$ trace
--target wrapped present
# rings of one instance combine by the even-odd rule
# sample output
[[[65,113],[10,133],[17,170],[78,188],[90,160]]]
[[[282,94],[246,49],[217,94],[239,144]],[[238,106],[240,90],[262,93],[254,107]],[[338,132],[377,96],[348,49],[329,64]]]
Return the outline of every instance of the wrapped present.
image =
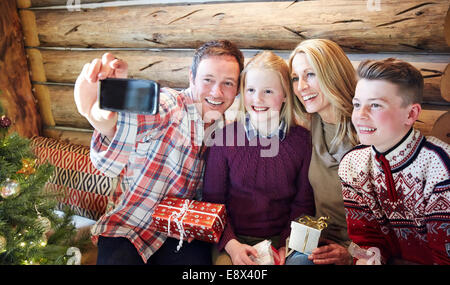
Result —
[[[348,251],[352,257],[357,259],[358,260],[356,264],[358,264],[358,262],[363,262],[364,264],[371,265],[381,265],[381,254],[379,248],[375,247],[371,247],[367,249],[363,249],[361,248],[356,244],[352,242],[351,243],[348,248]]]
[[[290,248],[299,252],[310,255],[313,249],[317,248],[321,232],[327,225],[326,221],[329,217],[321,217],[316,220],[308,216],[304,216],[297,221],[291,221],[291,231],[290,236],[287,241],[287,245],[286,249]],[[287,256],[293,251],[290,251],[285,255]]]
[[[278,251],[271,245],[271,241],[269,240],[264,240],[253,246],[256,250],[258,255],[256,258],[252,256],[250,256],[251,259],[259,265],[278,265],[280,264],[280,260],[278,255]]]
[[[225,205],[213,203],[170,197],[165,197],[156,208],[152,216],[152,222],[151,227],[160,232],[165,233],[171,237],[180,237],[180,243],[179,247],[181,247],[183,238],[192,238],[208,242],[217,243],[224,229],[226,221],[226,214]]]

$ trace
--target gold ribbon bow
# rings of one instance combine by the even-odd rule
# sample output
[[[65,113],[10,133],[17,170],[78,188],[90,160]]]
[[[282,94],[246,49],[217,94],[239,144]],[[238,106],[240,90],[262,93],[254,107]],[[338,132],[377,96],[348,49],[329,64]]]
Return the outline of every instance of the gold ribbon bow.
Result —
[[[327,227],[326,219],[327,220],[329,219],[329,217],[321,217],[316,220],[315,220],[309,216],[305,216],[298,219],[298,223],[302,224],[306,226],[320,230],[321,230]]]

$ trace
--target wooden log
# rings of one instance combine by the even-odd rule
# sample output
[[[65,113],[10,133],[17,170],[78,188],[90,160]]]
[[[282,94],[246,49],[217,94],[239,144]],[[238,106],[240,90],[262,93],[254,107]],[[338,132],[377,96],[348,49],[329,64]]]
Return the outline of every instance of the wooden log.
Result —
[[[436,137],[449,144],[450,144],[450,112],[447,112],[443,114],[436,120],[432,130],[432,135]]]
[[[78,129],[74,128],[58,127],[45,127],[43,130],[43,136],[53,138],[68,143],[80,144],[81,145],[90,146],[90,142],[92,137],[93,130]]]
[[[33,92],[37,100],[39,106],[40,114],[42,121],[45,126],[53,126],[56,124],[55,123],[53,115],[51,108],[52,105],[50,97],[50,93],[47,85],[35,84],[33,84]]]
[[[441,78],[440,83],[440,88],[442,97],[446,100],[450,102],[450,64],[448,64],[445,69]]]
[[[449,106],[443,106],[435,105],[423,104],[423,108],[420,114],[418,119],[414,125],[414,127],[418,129],[426,136],[432,135],[438,137],[442,138],[442,134],[449,128],[442,127],[442,120],[439,124],[437,128],[436,125],[439,119],[445,114],[449,112]],[[445,141],[449,144],[449,137]],[[450,125],[449,120],[445,124]],[[444,118],[448,118],[448,116]]]
[[[23,39],[23,35],[15,1],[0,1],[0,80],[0,102],[6,115],[11,119],[12,123],[9,132],[16,132],[20,135],[26,137],[31,137],[35,135],[39,135],[41,127],[41,119],[39,115],[37,106],[31,90],[31,83],[29,75],[27,61],[24,48]]]
[[[105,6],[122,6],[150,4],[188,4],[190,5],[198,3],[223,2],[246,2],[246,0],[158,0],[119,0],[98,0],[70,0],[66,1],[56,0],[18,0],[18,7],[22,8],[51,7],[61,7],[64,9],[79,9],[93,8]]]
[[[46,85],[33,84],[33,91],[34,95],[37,99],[41,117],[42,121],[45,126],[54,126],[55,124],[52,113],[51,107],[51,103],[49,95],[49,91]],[[31,70],[30,72],[31,80],[34,82],[45,82],[47,81],[43,64],[42,56],[39,50],[35,49],[27,49],[26,52],[28,60],[29,65]]]
[[[49,90],[51,104],[51,109],[53,117],[55,121],[53,125],[79,128],[92,129],[90,123],[83,116],[79,114],[74,99],[74,90],[73,86],[65,86],[50,85],[46,86]]]
[[[450,45],[450,9],[449,9],[446,16],[444,26],[444,30],[446,42],[449,47]]]
[[[40,44],[37,31],[35,15],[32,11],[24,10],[19,10],[20,21],[21,21],[25,44],[27,46],[39,46]]]
[[[112,7],[77,11],[57,10],[33,10],[36,16],[37,30],[41,46],[86,47],[149,47],[194,48],[211,39],[225,38],[234,42],[242,48],[282,49],[291,50],[301,41],[308,38],[327,38],[335,41],[348,51],[359,52],[395,51],[416,52],[449,52],[450,48],[445,41],[444,24],[449,5],[448,0],[437,0],[429,3],[418,0],[399,1],[393,0],[383,0],[378,11],[370,8],[366,0],[353,1],[350,6],[346,0],[322,1],[308,1],[258,2],[191,5],[179,5]]]
[[[192,61],[193,51],[179,50],[181,51],[166,51],[162,52],[154,51],[110,51],[116,56],[127,62],[129,66],[129,78],[136,78],[151,79],[159,82],[162,86],[175,87],[184,87],[188,85],[188,81],[189,67]],[[100,58],[107,51],[70,51],[48,50],[41,50],[43,58],[43,64],[48,81],[62,83],[74,83],[85,63],[89,63],[95,58]]]
[[[192,61],[193,50],[166,50],[162,51],[116,50],[111,52],[118,57],[128,62],[129,66],[129,78],[136,78],[151,79],[157,81],[163,86],[179,88],[184,88],[188,86],[188,71]],[[446,88],[450,81],[450,79],[446,81],[447,85],[441,81],[442,75],[450,60],[450,56],[441,55],[437,56],[430,55],[414,56],[409,55],[389,54],[378,55],[374,54],[349,54],[353,64],[356,68],[361,60],[366,59],[375,59],[395,56],[408,61],[421,71],[425,79],[424,102],[450,102],[450,87]],[[51,82],[64,83],[74,83],[84,64],[91,61],[95,58],[100,58],[105,50],[70,51],[68,50],[53,50],[41,49],[40,52],[29,52],[30,58],[39,57],[35,61],[43,60],[43,65],[47,79]],[[246,62],[258,51],[244,51]],[[289,51],[277,51],[275,52],[287,60],[289,56]],[[32,66],[33,74],[42,72],[38,66],[36,72]],[[30,47],[29,51],[39,51]],[[36,81],[46,81],[44,80],[32,79]],[[42,59],[39,58],[42,53]]]

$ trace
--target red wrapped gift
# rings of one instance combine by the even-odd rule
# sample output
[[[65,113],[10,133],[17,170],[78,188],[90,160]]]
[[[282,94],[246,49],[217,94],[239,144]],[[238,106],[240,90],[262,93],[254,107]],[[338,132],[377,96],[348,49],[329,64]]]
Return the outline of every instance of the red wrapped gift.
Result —
[[[217,243],[224,229],[226,221],[226,214],[225,205],[178,198],[174,197],[165,197],[156,208],[152,216],[153,219],[151,227],[160,232],[165,233],[169,236],[177,235],[181,238],[187,238],[191,237],[198,240]]]

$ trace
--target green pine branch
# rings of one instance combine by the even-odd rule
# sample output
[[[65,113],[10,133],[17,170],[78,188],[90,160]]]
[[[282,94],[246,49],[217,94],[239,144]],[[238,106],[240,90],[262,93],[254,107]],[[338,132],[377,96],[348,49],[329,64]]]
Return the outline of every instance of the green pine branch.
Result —
[[[0,264],[66,264],[68,257],[66,253],[68,247],[79,245],[83,241],[75,239],[76,229],[72,222],[73,211],[65,208],[63,218],[56,215],[54,211],[57,205],[57,198],[64,194],[45,191],[45,185],[53,173],[54,167],[48,164],[33,167],[36,171],[32,174],[16,173],[23,168],[22,158],[35,159],[29,145],[31,141],[16,134],[0,137],[0,190],[13,182],[18,182],[17,194],[12,196],[0,197],[0,238],[6,239],[6,245],[0,249]],[[44,225],[38,218],[43,217],[50,222],[51,230]]]

